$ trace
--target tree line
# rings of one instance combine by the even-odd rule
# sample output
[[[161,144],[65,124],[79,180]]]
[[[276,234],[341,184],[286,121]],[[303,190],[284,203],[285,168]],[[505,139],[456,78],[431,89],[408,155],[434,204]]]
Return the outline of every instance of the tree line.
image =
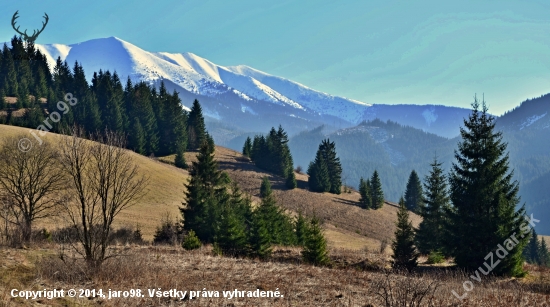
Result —
[[[297,184],[294,172],[292,155],[288,146],[288,135],[280,125],[277,131],[273,126],[267,136],[261,135],[255,135],[252,141],[248,136],[243,147],[243,155],[248,157],[260,168],[271,172],[286,179],[286,187],[290,189],[296,188]]]
[[[204,140],[213,142],[205,129],[204,119],[199,102],[195,100],[190,112],[184,110],[177,92],[169,93],[162,81],[158,89],[144,82],[133,84],[129,76],[124,85],[116,72],[102,71],[94,72],[89,85],[82,65],[75,61],[72,69],[58,57],[52,74],[45,56],[30,43],[26,47],[20,38],[13,37],[10,49],[5,44],[0,54],[0,123],[32,128],[43,127],[48,114],[58,111],[58,101],[62,101],[66,93],[70,93],[79,101],[68,111],[63,114],[58,122],[48,122],[48,130],[57,133],[69,132],[74,125],[79,126],[89,136],[99,131],[110,131],[128,136],[127,148],[144,155],[162,156],[172,154],[178,154],[177,165],[185,168],[184,151],[197,149]],[[8,101],[6,97],[16,98],[14,103]]]

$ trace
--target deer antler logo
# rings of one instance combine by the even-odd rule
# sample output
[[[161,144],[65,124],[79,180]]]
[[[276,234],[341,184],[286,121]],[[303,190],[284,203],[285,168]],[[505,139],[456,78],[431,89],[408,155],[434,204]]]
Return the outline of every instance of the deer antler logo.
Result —
[[[24,32],[19,31],[19,26],[16,27],[16,19],[19,18],[18,13],[18,11],[16,11],[12,18],[12,22],[11,22],[13,27],[16,32],[23,36],[24,40],[28,43],[34,43],[38,36],[45,28],[49,20],[49,18],[47,14],[45,12],[45,16],[42,17],[46,20],[43,23],[42,29],[38,30],[33,30],[33,34],[29,36],[26,29]]]

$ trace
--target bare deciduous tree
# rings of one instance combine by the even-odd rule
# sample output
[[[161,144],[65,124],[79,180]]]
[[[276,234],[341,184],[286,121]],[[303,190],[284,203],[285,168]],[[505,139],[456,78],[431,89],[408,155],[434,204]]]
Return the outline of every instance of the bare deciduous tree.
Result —
[[[58,202],[61,190],[65,187],[63,176],[59,169],[59,164],[56,151],[50,143],[45,143],[40,146],[36,146],[28,151],[19,150],[18,144],[20,140],[26,137],[25,135],[6,137],[0,150],[0,197],[4,207],[0,214],[6,221],[19,228],[22,240],[29,241],[31,237],[32,223],[36,220],[51,216],[53,209]]]
[[[89,141],[79,137],[83,134],[75,127],[72,136],[64,139],[61,143],[61,167],[70,179],[69,185],[71,193],[63,203],[70,222],[77,232],[81,248],[77,250],[85,259],[90,267],[97,268],[110,256],[107,249],[109,244],[109,235],[113,221],[120,212],[136,203],[144,193],[144,189],[147,184],[147,179],[139,175],[137,166],[133,160],[130,152],[124,149],[125,143],[124,137],[115,133],[107,131],[101,136],[97,135],[94,139],[98,142]]]

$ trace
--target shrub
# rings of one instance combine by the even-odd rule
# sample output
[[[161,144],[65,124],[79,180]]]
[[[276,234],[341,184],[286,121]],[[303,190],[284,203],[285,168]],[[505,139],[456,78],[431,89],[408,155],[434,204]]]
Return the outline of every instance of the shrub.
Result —
[[[162,223],[156,230],[154,235],[153,244],[164,244],[175,245],[178,240],[178,228],[176,224],[171,220],[167,218]]]
[[[223,253],[222,250],[219,245],[215,242],[213,244],[212,255],[215,256],[222,256]]]
[[[188,234],[184,240],[182,244],[182,247],[187,250],[192,250],[200,248],[202,244],[201,245],[201,241],[198,238],[193,230],[190,230]]]
[[[79,241],[78,232],[77,228],[73,226],[67,226],[67,227],[55,229],[52,233],[52,238],[54,242],[59,243],[74,243]]]
[[[115,231],[111,231],[109,238],[110,244],[114,243],[125,244],[129,243],[134,244],[143,244],[144,242],[139,226],[134,229],[128,227],[124,227],[120,228]]]
[[[437,251],[431,251],[429,255],[428,256],[427,263],[430,264],[436,264],[444,262],[445,257],[444,256],[441,252]]]

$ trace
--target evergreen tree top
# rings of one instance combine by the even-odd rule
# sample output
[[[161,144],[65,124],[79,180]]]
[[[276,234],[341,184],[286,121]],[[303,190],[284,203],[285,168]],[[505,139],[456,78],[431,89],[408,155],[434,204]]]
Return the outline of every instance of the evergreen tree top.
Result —
[[[271,196],[272,192],[271,185],[269,180],[267,176],[266,176],[262,178],[262,181],[260,189],[260,196],[262,199],[267,197]]]

